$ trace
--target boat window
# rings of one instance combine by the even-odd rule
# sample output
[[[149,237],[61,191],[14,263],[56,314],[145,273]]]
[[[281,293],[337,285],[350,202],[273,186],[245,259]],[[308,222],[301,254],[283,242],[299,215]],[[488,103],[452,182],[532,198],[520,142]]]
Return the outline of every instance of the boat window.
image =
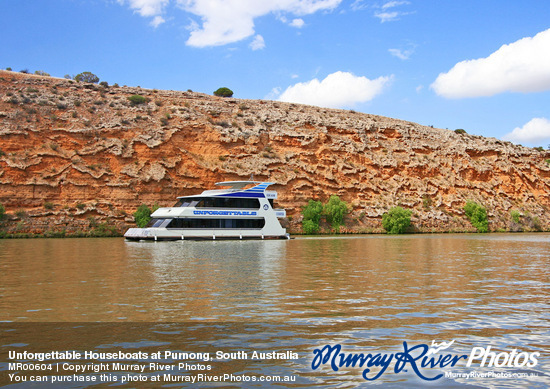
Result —
[[[216,197],[211,198],[204,198],[199,201],[195,206],[199,208],[216,208],[251,209],[259,209],[259,200],[256,198],[238,198]]]
[[[159,218],[152,218],[149,223],[148,223],[146,227],[160,227],[162,224],[166,219],[161,219],[163,218],[157,219]]]
[[[180,198],[176,204],[175,203],[174,207],[195,207],[200,199],[194,198]]]
[[[221,219],[199,218],[173,218],[166,228],[185,229],[260,229],[264,227],[265,223],[265,219],[261,218],[249,219]]]

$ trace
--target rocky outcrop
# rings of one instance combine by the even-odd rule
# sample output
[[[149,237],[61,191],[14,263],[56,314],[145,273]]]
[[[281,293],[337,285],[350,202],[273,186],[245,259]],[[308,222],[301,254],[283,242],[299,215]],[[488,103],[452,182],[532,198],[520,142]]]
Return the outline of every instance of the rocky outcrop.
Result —
[[[104,87],[61,79],[1,71],[0,77],[0,200],[9,215],[3,226],[10,231],[39,232],[57,230],[75,231],[88,228],[95,223],[106,222],[122,230],[133,223],[132,214],[140,204],[171,205],[177,196],[197,193],[219,181],[248,179],[253,174],[255,179],[276,182],[280,206],[286,208],[292,230],[300,230],[300,209],[310,199],[326,200],[334,193],[353,206],[345,229],[357,232],[381,232],[381,216],[396,204],[413,210],[413,226],[418,231],[463,231],[474,230],[461,210],[468,199],[487,207],[491,230],[510,229],[511,211],[519,211],[526,222],[525,228],[550,229],[550,170],[548,153],[498,140],[427,127],[401,120],[361,113],[279,102],[220,98],[192,92],[162,91],[128,87]],[[133,105],[127,98],[136,94],[146,97],[149,102]]]

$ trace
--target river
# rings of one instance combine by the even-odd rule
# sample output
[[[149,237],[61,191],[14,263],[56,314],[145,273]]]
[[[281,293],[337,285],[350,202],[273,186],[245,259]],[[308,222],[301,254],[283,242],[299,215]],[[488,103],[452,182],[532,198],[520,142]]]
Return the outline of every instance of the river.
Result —
[[[277,387],[328,387],[349,388],[381,384],[385,387],[464,387],[502,388],[550,387],[550,233],[530,234],[447,234],[388,236],[382,235],[303,238],[267,241],[128,242],[120,238],[0,240],[0,358],[0,384],[15,388],[42,387],[174,387],[272,387],[280,376]],[[9,362],[37,362],[36,356],[9,358],[8,351],[34,353],[71,350],[78,352],[143,353],[139,358],[116,360],[145,366],[140,374],[97,364],[111,362],[106,356],[72,361],[59,372],[44,371],[44,376],[70,377],[76,365],[100,366],[98,371],[81,372],[80,379],[95,377],[95,382],[70,381],[37,385],[29,380],[36,372],[10,368]],[[338,365],[341,357],[362,355],[364,365]],[[205,381],[188,384],[182,380],[200,375]],[[441,342],[453,344],[429,356]],[[225,377],[222,383],[211,383],[209,377]],[[58,367],[59,357],[44,361]],[[156,362],[173,366],[155,367],[148,365]],[[337,345],[341,346],[339,357],[333,359]],[[429,360],[422,367],[420,356]],[[120,386],[123,376],[130,382]],[[483,364],[481,354],[489,355]],[[495,362],[489,366],[492,351]],[[476,353],[470,366],[466,362]],[[191,355],[169,354],[175,351]]]

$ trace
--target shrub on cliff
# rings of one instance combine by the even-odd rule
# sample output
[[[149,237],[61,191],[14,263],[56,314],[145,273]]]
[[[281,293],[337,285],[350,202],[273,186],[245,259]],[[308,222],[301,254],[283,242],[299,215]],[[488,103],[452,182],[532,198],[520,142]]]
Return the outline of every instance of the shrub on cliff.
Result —
[[[222,87],[213,92],[215,96],[224,97],[232,97],[233,95],[233,91],[226,87]]]
[[[522,216],[520,212],[516,210],[512,210],[510,213],[511,218],[510,225],[510,231],[515,232],[519,232],[523,231],[523,226],[521,220],[521,216]]]
[[[74,77],[75,80],[79,82],[92,83],[98,83],[100,78],[96,75],[88,71],[79,74]]]
[[[340,226],[344,225],[344,216],[348,213],[349,209],[347,203],[343,201],[336,195],[332,195],[329,200],[327,204],[324,205],[323,210],[326,217],[327,222],[331,224],[332,228],[338,232]]]
[[[97,224],[93,229],[93,230],[89,232],[89,236],[96,237],[107,237],[120,236],[120,234],[116,227],[108,224],[109,223],[104,222],[104,223]]]
[[[382,222],[383,227],[387,232],[389,234],[403,234],[411,222],[412,211],[398,206],[392,208],[386,213],[383,215]]]
[[[0,202],[0,221],[4,219],[5,215],[5,207]]]
[[[139,95],[131,95],[133,96],[129,96],[128,99],[132,105],[136,105],[148,103],[149,99],[143,96]]]
[[[464,211],[471,224],[476,228],[478,232],[483,233],[488,232],[488,220],[486,210],[484,207],[472,201],[468,201],[464,207]]]
[[[309,234],[316,234],[319,230],[319,223],[323,210],[323,206],[321,202],[313,200],[309,200],[308,204],[304,207],[302,211],[303,219],[302,226],[304,233]]]

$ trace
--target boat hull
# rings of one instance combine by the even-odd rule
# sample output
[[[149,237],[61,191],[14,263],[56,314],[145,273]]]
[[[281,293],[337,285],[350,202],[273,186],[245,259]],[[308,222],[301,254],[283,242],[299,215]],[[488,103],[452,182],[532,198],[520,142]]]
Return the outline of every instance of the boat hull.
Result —
[[[123,235],[126,239],[135,241],[144,240],[162,241],[169,240],[252,240],[275,239],[290,239],[290,235],[285,232],[278,234],[269,234],[256,231],[218,229],[197,231],[199,230],[171,230],[163,228],[131,228]]]

